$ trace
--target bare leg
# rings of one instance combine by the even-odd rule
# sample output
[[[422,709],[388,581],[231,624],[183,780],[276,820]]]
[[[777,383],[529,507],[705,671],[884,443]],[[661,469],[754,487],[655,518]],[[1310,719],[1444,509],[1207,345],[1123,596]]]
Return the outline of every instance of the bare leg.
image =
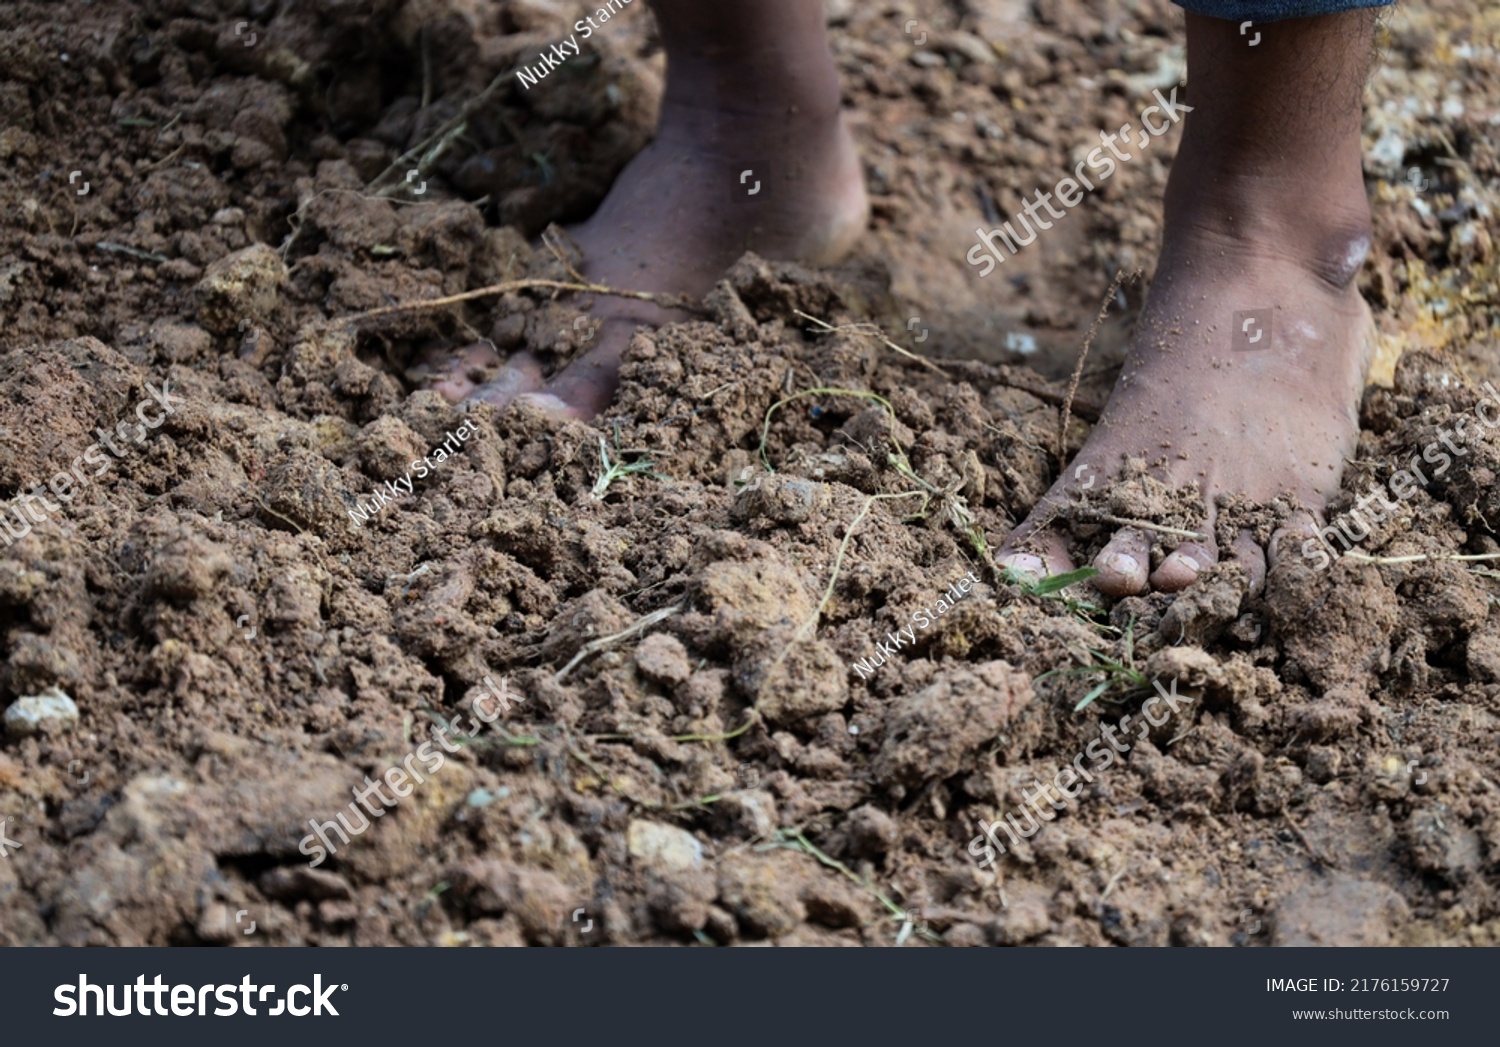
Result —
[[[584,253],[583,275],[613,287],[699,296],[705,294],[738,257],[751,248],[766,257],[827,265],[843,255],[864,227],[868,209],[858,157],[840,114],[840,88],[826,36],[823,0],[653,0],[669,61],[657,138],[625,168],[596,214],[571,232]],[[637,326],[681,318],[648,303],[613,300],[594,302],[590,314],[604,321],[592,349],[542,385],[537,362],[523,356],[473,396],[499,403],[527,394],[544,407],[586,418],[606,407],[616,388],[620,356]],[[455,378],[441,386],[450,396],[468,395],[472,387]],[[754,171],[740,185],[742,171]]]
[[[1047,523],[1073,495],[1074,476],[1118,476],[1126,459],[1144,459],[1151,473],[1174,485],[1200,484],[1212,533],[1216,495],[1237,492],[1264,502],[1287,490],[1318,511],[1338,489],[1343,462],[1356,446],[1358,403],[1369,362],[1371,318],[1354,282],[1371,243],[1370,215],[1363,182],[1360,132],[1362,95],[1372,53],[1372,10],[1260,25],[1262,42],[1250,49],[1233,22],[1187,15],[1192,107],[1166,191],[1163,250],[1131,352],[1102,418],[1076,459],[1002,548],[1002,562],[1033,573],[1053,573],[1073,567],[1063,535]],[[1113,595],[1182,588],[1221,555],[1237,558],[1259,583],[1266,570],[1265,552],[1244,532],[1227,551],[1210,541],[1180,545],[1153,572],[1147,535],[1123,528],[1094,560],[1099,588]],[[1263,329],[1269,345],[1255,351],[1234,351],[1235,313],[1263,314],[1249,331]]]

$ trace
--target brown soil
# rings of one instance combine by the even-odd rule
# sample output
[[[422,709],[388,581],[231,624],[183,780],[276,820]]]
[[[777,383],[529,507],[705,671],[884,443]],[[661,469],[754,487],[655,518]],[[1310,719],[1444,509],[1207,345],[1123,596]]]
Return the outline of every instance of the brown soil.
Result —
[[[1126,599],[1100,613],[1007,584],[986,557],[1056,475],[1060,395],[1104,290],[1119,269],[1152,271],[1171,135],[994,278],[980,281],[962,259],[977,226],[1055,177],[1073,151],[1182,78],[1181,14],[1167,3],[1088,2],[829,3],[834,40],[870,180],[875,219],[855,259],[831,274],[744,258],[694,322],[636,336],[617,403],[596,427],[475,409],[477,435],[360,528],[348,513],[464,421],[408,375],[423,349],[486,338],[561,358],[575,349],[578,299],[534,290],[350,322],[353,313],[527,277],[568,278],[538,234],[587,214],[650,131],[663,65],[648,11],[636,3],[542,86],[522,92],[508,71],[566,33],[574,8],[547,0],[71,1],[0,9],[0,438],[0,494],[10,500],[63,470],[165,379],[183,404],[0,556],[1,703],[61,689],[81,717],[5,738],[0,754],[0,816],[19,847],[0,863],[0,941],[9,944],[725,944],[1493,944],[1500,940],[1500,626],[1493,564],[1449,559],[1278,570],[1259,599],[1226,567],[1177,598]],[[1352,496],[1428,445],[1497,367],[1500,11],[1447,0],[1395,13],[1369,94],[1367,166],[1378,244],[1361,282],[1382,327],[1385,384],[1368,393]],[[971,839],[1144,697],[1125,683],[1074,713],[1098,675],[1054,673],[1104,655],[1198,699],[1085,788],[1079,801],[986,869],[968,853]],[[1500,441],[1490,435],[1362,545],[1374,556],[1500,552]],[[488,676],[523,697],[362,834],[311,869],[299,842],[422,744],[432,724],[464,713]],[[1067,444],[1076,449],[1114,376],[1143,287],[1133,283],[1095,340]],[[982,583],[866,679],[850,665],[972,570]],[[1181,494],[1131,481],[1097,493],[1110,511],[1183,526]],[[614,459],[651,462],[594,497],[602,440]],[[946,377],[903,359],[860,323],[942,360]],[[1283,508],[1245,506],[1244,517],[1271,527]]]

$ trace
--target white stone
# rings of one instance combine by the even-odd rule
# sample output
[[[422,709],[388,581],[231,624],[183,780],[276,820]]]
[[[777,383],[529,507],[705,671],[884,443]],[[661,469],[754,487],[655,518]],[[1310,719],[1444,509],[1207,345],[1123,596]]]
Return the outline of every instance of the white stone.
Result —
[[[627,842],[630,855],[646,863],[681,870],[701,867],[703,855],[702,846],[694,836],[680,828],[650,821],[638,820],[630,822],[627,831]]]
[[[76,725],[79,719],[79,711],[73,700],[58,688],[52,686],[38,695],[22,697],[10,705],[4,713],[4,725],[7,733],[14,737],[25,737],[39,733],[47,722],[56,723],[66,728]]]

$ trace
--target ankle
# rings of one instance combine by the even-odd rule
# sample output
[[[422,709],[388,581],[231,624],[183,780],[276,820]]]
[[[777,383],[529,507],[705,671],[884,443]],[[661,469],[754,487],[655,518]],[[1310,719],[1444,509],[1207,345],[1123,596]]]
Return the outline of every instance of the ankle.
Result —
[[[663,98],[655,140],[661,148],[726,156],[736,161],[764,154],[832,149],[842,132],[842,110],[836,105],[811,108],[784,101],[779,103],[768,99],[721,101],[702,96],[684,101]]]
[[[666,88],[663,97],[663,118],[672,109],[744,119],[835,121],[842,107],[841,90],[832,55],[820,41],[816,47],[788,48],[768,48],[718,56],[712,61],[675,57],[669,58]]]
[[[1169,180],[1165,202],[1165,218],[1169,241],[1173,232],[1205,234],[1221,242],[1250,250],[1268,249],[1292,259],[1323,286],[1341,292],[1352,286],[1373,244],[1373,228],[1368,199],[1361,179],[1341,179],[1348,184],[1330,189],[1334,178],[1320,183],[1304,171],[1293,177],[1270,172],[1216,171],[1210,175],[1195,167]]]

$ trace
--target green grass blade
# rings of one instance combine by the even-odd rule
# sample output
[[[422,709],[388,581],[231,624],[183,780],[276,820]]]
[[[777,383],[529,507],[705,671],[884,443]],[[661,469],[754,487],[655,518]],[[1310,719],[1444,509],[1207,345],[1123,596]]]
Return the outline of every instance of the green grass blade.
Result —
[[[1090,691],[1074,708],[1075,713],[1082,710],[1098,698],[1106,691],[1110,684],[1111,680],[1107,678]]]
[[[1046,577],[1035,584],[1031,590],[1035,595],[1046,596],[1093,577],[1099,573],[1098,569],[1091,567],[1085,567],[1070,572]]]

